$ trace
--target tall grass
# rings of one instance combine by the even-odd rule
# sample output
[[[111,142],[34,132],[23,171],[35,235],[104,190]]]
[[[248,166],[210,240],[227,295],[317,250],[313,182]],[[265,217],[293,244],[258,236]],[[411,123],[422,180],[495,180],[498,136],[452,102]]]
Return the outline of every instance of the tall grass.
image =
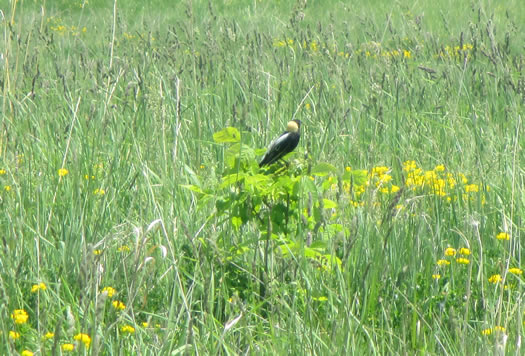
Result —
[[[524,294],[521,254],[525,203],[523,119],[525,97],[523,52],[525,9],[520,1],[416,4],[377,1],[346,5],[342,2],[273,2],[257,1],[150,3],[79,1],[36,2],[12,0],[1,12],[1,42],[0,223],[0,354],[17,354],[25,350],[47,354],[67,353],[69,343],[82,354],[245,354],[362,354],[425,354],[522,353]],[[237,192],[219,187],[227,169],[228,145],[215,142],[212,135],[230,125],[241,131],[243,143],[255,148],[265,147],[293,116],[303,121],[301,142],[291,163],[304,169],[290,230],[283,234],[277,225],[254,220],[235,225],[240,212],[227,214],[219,206]],[[336,167],[338,174],[316,175],[310,170],[322,161]],[[306,253],[317,248],[341,263],[331,265]],[[185,184],[209,190],[207,197],[184,188]],[[264,203],[255,209],[269,219],[278,209],[265,213]],[[439,177],[447,182],[443,192],[433,186]],[[353,180],[365,170],[366,184]],[[307,194],[311,183],[320,195]],[[13,312],[25,309],[27,320]],[[115,295],[102,290],[105,286],[115,288]],[[341,177],[358,171],[349,182]],[[283,253],[292,243],[299,248]]]

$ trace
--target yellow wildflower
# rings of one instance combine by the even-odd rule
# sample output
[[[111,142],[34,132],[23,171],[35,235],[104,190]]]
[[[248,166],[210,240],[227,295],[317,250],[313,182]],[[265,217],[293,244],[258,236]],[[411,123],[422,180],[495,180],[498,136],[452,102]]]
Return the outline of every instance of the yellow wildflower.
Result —
[[[62,177],[66,176],[69,172],[68,170],[64,168],[60,168],[59,170],[58,168],[58,174],[61,178]]]
[[[441,277],[441,275],[439,274],[432,274],[432,278],[436,280],[439,280]]]
[[[438,165],[433,169],[437,172],[440,172],[445,171],[445,166],[442,164]]]
[[[411,51],[407,50],[403,50],[403,54],[404,58],[410,59],[411,57]]]
[[[504,327],[500,326],[495,326],[494,328],[494,332],[495,331],[505,332],[506,330]]]
[[[508,234],[504,232],[500,232],[500,233],[496,235],[496,238],[499,240],[509,240],[510,238],[509,234]]]
[[[14,320],[15,324],[22,324],[26,323],[28,319],[28,315],[26,311],[22,309],[16,309],[12,312],[11,317]]]
[[[495,274],[491,276],[490,276],[488,280],[490,283],[497,284],[497,283],[502,281],[502,276],[499,274]]]
[[[404,162],[403,163],[403,170],[406,171],[412,171],[416,169],[417,167],[416,162],[413,160],[408,160]]]
[[[487,336],[492,334],[492,328],[488,328],[481,331],[482,336],[483,335]]]
[[[135,331],[134,327],[133,327],[130,325],[125,325],[121,327],[121,331],[122,333],[126,333],[133,334]]]
[[[19,338],[20,338],[20,333],[12,330],[10,331],[9,332],[9,338],[13,340],[15,340]]]
[[[124,303],[120,301],[116,300],[112,302],[113,307],[117,310],[124,310],[126,307]]]
[[[400,187],[396,185],[392,185],[391,188],[391,193],[395,193],[399,191],[400,189]]]
[[[10,189],[12,189],[10,185],[6,185],[5,187],[4,185],[4,190],[8,192],[12,190]]]
[[[457,258],[456,261],[457,263],[464,264],[468,264],[470,263],[469,259],[464,258],[460,257],[461,258]]]
[[[47,332],[44,336],[44,338],[48,340],[53,338],[54,337],[54,333],[52,332]]]
[[[0,169],[0,175],[5,175],[6,174],[6,170],[4,169]]]
[[[28,350],[23,350],[20,355],[23,356],[33,356],[33,352],[32,352]]]
[[[84,344],[86,348],[89,348],[91,341],[91,339],[89,335],[84,333],[78,333],[78,334],[74,336],[74,340],[80,341]]]
[[[523,273],[523,271],[519,268],[513,267],[515,268],[511,268],[507,271],[510,273],[517,275],[522,275]]]
[[[453,247],[449,247],[447,248],[446,248],[444,252],[445,256],[455,256],[456,254],[456,249],[452,248]]]
[[[142,322],[142,327],[146,328],[149,327],[149,323],[147,322]]]
[[[108,287],[104,287],[101,292],[102,293],[106,292],[108,297],[110,298],[113,297],[114,294],[116,294],[116,290],[113,288],[109,286]]]
[[[46,290],[47,288],[45,284],[41,282],[41,283],[33,285],[31,291],[33,293],[35,293],[39,291],[40,290]]]
[[[437,261],[437,265],[441,266],[446,265],[450,265],[450,262],[447,260],[441,259]]]
[[[98,249],[94,250],[93,249],[93,254],[96,255],[100,255],[102,252],[102,250]]]
[[[105,194],[105,190],[101,188],[98,188],[94,190],[94,195],[99,195],[101,196]]]
[[[470,249],[466,248],[460,248],[459,250],[459,254],[468,256],[468,255],[472,254],[471,253]]]
[[[479,192],[479,186],[476,184],[469,184],[471,185],[467,185],[465,186],[465,190],[468,194],[468,192]]]
[[[378,167],[374,167],[371,172],[371,176],[381,176],[387,173],[389,169],[388,167],[384,166],[376,166]]]
[[[124,245],[120,247],[116,250],[119,252],[129,252],[130,250],[130,248],[126,245]]]
[[[62,351],[64,351],[69,352],[74,350],[74,345],[70,343],[64,343],[66,344],[62,344],[61,347]]]

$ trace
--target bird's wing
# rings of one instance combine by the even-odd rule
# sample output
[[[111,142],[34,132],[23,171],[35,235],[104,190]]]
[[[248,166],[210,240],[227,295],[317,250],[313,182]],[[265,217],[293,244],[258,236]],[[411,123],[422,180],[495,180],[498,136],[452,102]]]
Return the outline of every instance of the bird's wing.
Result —
[[[268,151],[275,150],[281,150],[286,144],[286,140],[288,136],[291,133],[287,132],[282,133],[279,137],[272,141],[268,147]]]
[[[290,151],[286,149],[289,144],[288,136],[290,135],[290,132],[285,132],[270,143],[268,147],[267,151],[263,157],[260,164],[271,164],[281,158],[285,154]]]

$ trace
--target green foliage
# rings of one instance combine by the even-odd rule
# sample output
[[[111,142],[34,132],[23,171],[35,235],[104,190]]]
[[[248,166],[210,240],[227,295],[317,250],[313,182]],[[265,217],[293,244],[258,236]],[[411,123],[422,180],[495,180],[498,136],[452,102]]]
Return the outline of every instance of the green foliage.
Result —
[[[523,45],[525,41],[523,1],[490,2],[292,1],[101,1],[9,1],[2,7],[0,49],[0,354],[66,354],[72,346],[75,354],[498,354],[520,354],[523,335],[523,284],[524,139]],[[293,117],[302,120],[300,145],[282,162],[260,169],[257,163],[269,143]]]

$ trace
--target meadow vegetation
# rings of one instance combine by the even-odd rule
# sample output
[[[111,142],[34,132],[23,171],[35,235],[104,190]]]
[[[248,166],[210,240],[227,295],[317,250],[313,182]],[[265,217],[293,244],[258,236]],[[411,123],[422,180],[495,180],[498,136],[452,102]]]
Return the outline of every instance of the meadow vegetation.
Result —
[[[523,116],[525,105],[525,6],[521,0],[494,1],[351,1],[154,1],[10,0],[0,8],[0,211],[0,354],[142,354],[153,355],[180,354],[521,354],[525,329],[522,247],[525,205],[525,147]],[[260,170],[257,163],[271,139],[281,133],[291,118],[301,119],[301,143],[284,163]]]

